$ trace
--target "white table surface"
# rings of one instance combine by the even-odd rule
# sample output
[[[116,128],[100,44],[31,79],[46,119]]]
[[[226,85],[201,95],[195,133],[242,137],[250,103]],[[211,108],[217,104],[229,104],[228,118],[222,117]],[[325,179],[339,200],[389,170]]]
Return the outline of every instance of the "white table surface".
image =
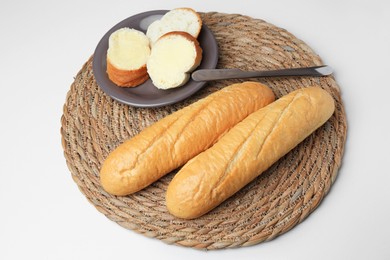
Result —
[[[390,143],[389,66],[390,54],[390,1],[362,1],[227,1],[152,1],[148,0],[136,1],[43,1],[4,0],[0,4],[0,118],[1,125],[0,132],[0,259],[197,259],[390,259],[390,188],[389,151]],[[348,137],[342,167],[336,182],[320,206],[303,222],[287,233],[269,242],[245,248],[204,252],[166,244],[156,239],[148,238],[123,228],[108,219],[94,208],[79,191],[66,165],[61,145],[60,120],[66,95],[75,75],[93,52],[97,43],[106,31],[119,21],[140,12],[187,6],[203,12],[212,11],[243,14],[263,19],[289,31],[312,47],[335,71],[336,80],[341,88],[348,118]]]

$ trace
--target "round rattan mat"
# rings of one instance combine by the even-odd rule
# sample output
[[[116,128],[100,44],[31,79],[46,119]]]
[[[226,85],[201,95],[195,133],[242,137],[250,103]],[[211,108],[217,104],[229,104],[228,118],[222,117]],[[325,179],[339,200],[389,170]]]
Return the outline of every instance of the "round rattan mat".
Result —
[[[66,98],[61,123],[62,143],[67,164],[74,180],[83,194],[99,211],[118,224],[147,236],[159,239],[167,243],[202,249],[214,249],[247,246],[270,240],[284,233],[305,219],[319,204],[335,180],[342,158],[346,136],[346,119],[338,85],[332,76],[317,78],[303,77],[256,79],[272,88],[278,98],[296,89],[311,85],[318,85],[330,92],[336,101],[336,111],[329,121],[264,173],[214,210],[202,217],[194,220],[184,220],[176,218],[169,214],[165,206],[165,191],[174,173],[169,174],[145,189],[130,196],[118,197],[108,194],[100,187],[99,174],[100,165],[111,150],[149,125],[169,114],[215,91],[240,80],[226,80],[209,83],[196,95],[178,104],[157,108],[136,108],[118,103],[103,93],[94,80],[91,57],[85,64],[77,75]],[[272,69],[321,65],[323,61],[306,44],[285,30],[261,20],[235,14],[205,13],[201,15],[204,22],[213,32],[218,42],[220,52],[218,68]]]

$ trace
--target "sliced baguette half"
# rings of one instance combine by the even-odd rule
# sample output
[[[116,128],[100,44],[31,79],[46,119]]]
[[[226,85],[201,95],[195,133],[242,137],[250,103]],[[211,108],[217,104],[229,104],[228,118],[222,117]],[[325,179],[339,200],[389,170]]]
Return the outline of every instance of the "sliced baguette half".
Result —
[[[124,87],[134,87],[143,83],[149,78],[147,72],[146,63],[150,55],[150,46],[148,37],[143,32],[133,29],[125,27],[118,30],[112,33],[109,38],[109,47],[107,53],[107,72],[109,79],[119,86]]]
[[[195,38],[197,38],[200,32],[202,25],[202,21],[200,16],[197,12],[190,8],[176,8],[166,13],[161,19],[154,22],[148,27],[146,34],[149,38],[152,45],[163,35],[169,32],[176,31],[180,31],[187,32]]]
[[[194,69],[200,65],[202,58],[202,50],[196,38],[185,32],[178,32],[171,32],[164,35],[156,42],[152,49],[151,54],[147,62],[147,71],[154,85],[160,89],[169,89],[181,86],[185,84],[189,80],[190,74]]]

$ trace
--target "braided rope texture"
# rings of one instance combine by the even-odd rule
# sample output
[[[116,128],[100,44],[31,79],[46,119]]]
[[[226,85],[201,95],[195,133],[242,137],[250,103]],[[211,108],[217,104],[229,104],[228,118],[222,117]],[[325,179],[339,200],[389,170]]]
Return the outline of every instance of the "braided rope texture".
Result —
[[[77,75],[67,95],[61,120],[61,132],[64,155],[73,179],[90,203],[108,218],[127,229],[161,240],[167,243],[206,250],[247,246],[270,240],[286,232],[306,218],[320,203],[337,177],[343,154],[347,130],[346,117],[340,94],[340,90],[333,76],[319,77],[301,77],[253,79],[269,86],[278,98],[298,88],[314,85],[319,85],[330,93],[336,101],[336,110],[331,119],[260,176],[214,210],[195,220],[182,220],[170,215],[165,205],[165,191],[175,172],[167,175],[143,190],[125,197],[112,196],[103,190],[99,181],[99,169],[107,154],[125,140],[137,134],[143,129],[169,114],[226,86],[243,80],[226,80],[209,83],[198,93],[184,101],[173,105],[157,108],[135,108],[117,102],[104,94],[96,84],[92,70],[92,57],[84,65]],[[238,68],[248,70],[274,69],[322,65],[321,59],[311,48],[288,32],[264,21],[237,14],[212,13],[201,13],[203,21],[215,35],[219,48],[219,59],[218,68]]]

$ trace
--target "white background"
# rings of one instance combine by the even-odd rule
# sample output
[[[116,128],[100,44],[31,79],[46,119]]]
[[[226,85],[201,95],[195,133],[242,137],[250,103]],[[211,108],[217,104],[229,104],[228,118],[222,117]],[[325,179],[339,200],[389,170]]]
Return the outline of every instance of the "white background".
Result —
[[[0,259],[167,259],[300,259],[390,259],[390,186],[389,153],[390,111],[389,99],[390,21],[390,1],[256,1],[252,0],[240,1],[217,0],[201,1],[130,1],[42,1],[0,0],[0,146]],[[151,239],[120,227],[100,213],[86,200],[73,181],[64,159],[60,135],[60,120],[66,95],[75,75],[93,52],[96,45],[105,32],[118,22],[140,12],[161,9],[170,9],[184,6],[191,7],[200,12],[215,11],[229,13],[238,13],[265,20],[289,31],[312,47],[324,61],[335,69],[335,77],[341,88],[348,119],[348,138],[343,163],[336,182],[318,209],[303,222],[287,233],[269,242],[246,248],[204,252],[166,244],[156,239]]]

